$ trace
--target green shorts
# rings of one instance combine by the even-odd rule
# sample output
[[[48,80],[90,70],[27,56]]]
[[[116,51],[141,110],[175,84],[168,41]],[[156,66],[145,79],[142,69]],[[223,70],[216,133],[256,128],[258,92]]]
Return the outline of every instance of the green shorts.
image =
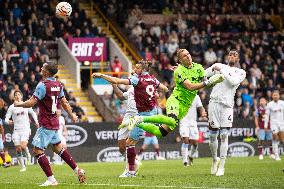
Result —
[[[172,130],[176,129],[175,128],[178,124],[179,120],[180,120],[186,115],[188,111],[190,106],[183,103],[174,96],[172,95],[167,99],[166,106],[166,110],[167,116],[172,117],[168,115],[175,115],[178,120],[176,120],[177,122],[178,123],[174,126],[170,126],[168,127]]]

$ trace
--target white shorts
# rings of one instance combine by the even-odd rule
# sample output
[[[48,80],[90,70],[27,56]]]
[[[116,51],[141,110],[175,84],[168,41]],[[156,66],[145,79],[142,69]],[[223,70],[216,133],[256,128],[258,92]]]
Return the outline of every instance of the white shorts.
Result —
[[[275,134],[279,132],[284,132],[284,124],[278,123],[275,124],[271,123],[270,122],[270,126],[273,134]]]
[[[61,144],[66,146],[66,139],[63,135],[59,135],[60,141],[61,139]]]
[[[125,128],[120,129],[118,133],[118,140],[120,140],[127,139],[129,135],[129,131],[127,127],[123,127]],[[132,115],[125,115],[122,122],[128,122],[128,119],[132,117]]]
[[[14,143],[15,147],[16,146],[20,145],[21,142],[27,142],[29,141],[30,133],[29,131],[25,132],[16,132],[14,131],[12,135],[12,139]]]
[[[190,123],[180,122],[180,126],[179,130],[181,137],[187,137],[191,140],[199,140],[199,132],[197,127],[197,123],[196,122],[194,123]]]
[[[208,108],[208,113],[209,123],[212,128],[228,127],[232,127],[233,119],[233,108],[226,106],[220,103],[210,102]]]

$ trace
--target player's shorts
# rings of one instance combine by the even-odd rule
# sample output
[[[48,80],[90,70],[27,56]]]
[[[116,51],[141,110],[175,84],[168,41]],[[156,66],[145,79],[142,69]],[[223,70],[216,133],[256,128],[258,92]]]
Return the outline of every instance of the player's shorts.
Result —
[[[129,135],[129,131],[127,127],[123,127],[125,128],[119,129],[118,136],[118,140],[122,140],[127,139],[127,138]],[[127,121],[131,118],[129,117],[132,117],[135,115],[128,114],[127,113],[124,117],[122,122],[129,122]]]
[[[283,124],[279,123],[270,123],[270,126],[273,134],[275,134],[279,132],[284,132],[284,124],[282,123]]]
[[[66,139],[63,135],[59,135],[60,141],[61,139],[61,144],[65,146],[67,145],[66,140]]]
[[[181,120],[180,124],[179,133],[180,131],[180,136],[183,137],[187,137],[191,140],[199,140],[199,133],[197,125],[197,124],[196,120],[195,122],[188,122]]]
[[[21,144],[21,142],[28,142],[29,140],[30,135],[30,131],[22,132],[20,132],[14,131],[12,135],[12,139],[15,146],[17,146]]]
[[[33,140],[32,144],[36,147],[44,150],[45,149],[46,149],[49,144],[57,144],[61,142],[60,137],[58,133],[58,130],[53,130],[47,129],[43,127],[39,127],[41,128],[38,128],[36,133],[33,139]]]
[[[146,146],[151,145],[158,145],[158,140],[156,136],[151,136],[153,137],[145,137],[144,140],[143,145],[148,145]]]
[[[220,103],[210,102],[208,108],[208,113],[209,123],[212,128],[228,127],[232,127],[233,119],[233,108],[226,106]]]
[[[2,136],[0,136],[0,150],[1,152],[4,148],[3,139],[2,141]]]
[[[166,105],[166,112],[168,116],[171,115],[175,115],[179,121],[180,120],[187,114],[189,107],[191,106],[188,106],[180,102],[175,96],[171,95],[167,100]],[[170,126],[168,127],[172,130],[174,130],[177,125],[173,125],[175,126]]]
[[[130,131],[129,135],[129,139],[130,138],[134,140],[137,141],[144,136],[145,132],[144,130],[138,127],[134,127],[134,129]],[[142,116],[148,116],[157,115],[157,108],[152,109],[151,111],[147,112],[139,112],[139,115]]]
[[[262,141],[266,140],[269,141],[267,140],[272,140],[272,131],[271,130],[265,131],[265,129],[259,129],[258,134],[258,139],[260,140],[264,140]]]

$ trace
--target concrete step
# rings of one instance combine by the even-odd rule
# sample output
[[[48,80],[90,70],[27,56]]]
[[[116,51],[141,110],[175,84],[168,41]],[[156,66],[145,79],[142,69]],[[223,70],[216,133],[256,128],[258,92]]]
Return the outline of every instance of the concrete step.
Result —
[[[81,101],[77,103],[81,106],[88,106],[92,107],[92,103],[90,101],[86,101],[82,102]]]

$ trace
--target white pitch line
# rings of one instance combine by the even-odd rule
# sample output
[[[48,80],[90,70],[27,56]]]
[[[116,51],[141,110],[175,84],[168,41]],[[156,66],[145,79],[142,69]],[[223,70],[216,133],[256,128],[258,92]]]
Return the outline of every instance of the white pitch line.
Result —
[[[78,184],[72,183],[74,184],[66,183],[59,183],[59,187],[60,185],[75,186],[73,185],[83,186],[101,186],[118,187],[132,187],[149,188],[175,188],[192,189],[231,189],[229,188],[225,188],[208,187],[188,186],[182,186],[168,185],[162,186],[164,185],[144,185],[126,184],[108,184],[92,183]],[[6,182],[0,182],[2,184],[16,184],[18,183]],[[37,185],[41,184],[42,183],[38,183]],[[35,183],[30,183],[33,184]]]

